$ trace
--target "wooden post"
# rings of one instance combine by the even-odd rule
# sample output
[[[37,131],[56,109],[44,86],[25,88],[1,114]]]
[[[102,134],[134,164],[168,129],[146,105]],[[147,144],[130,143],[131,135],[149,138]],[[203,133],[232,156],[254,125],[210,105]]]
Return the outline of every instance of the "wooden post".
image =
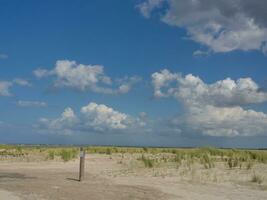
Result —
[[[79,175],[79,181],[82,181],[84,179],[84,175],[85,161],[85,151],[82,146],[80,149],[80,160]]]

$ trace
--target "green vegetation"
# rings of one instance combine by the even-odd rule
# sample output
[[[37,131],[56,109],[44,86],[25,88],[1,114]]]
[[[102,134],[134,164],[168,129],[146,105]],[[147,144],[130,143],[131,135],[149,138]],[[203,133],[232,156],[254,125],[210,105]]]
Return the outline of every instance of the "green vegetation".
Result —
[[[151,158],[145,157],[143,154],[142,157],[138,160],[141,160],[144,164],[146,168],[152,168],[154,165],[154,160],[150,159]]]
[[[73,159],[77,157],[78,153],[77,149],[62,149],[60,153],[60,155],[63,161],[66,162]]]
[[[227,161],[228,166],[230,169],[235,168],[239,166],[239,158],[235,157],[229,157]]]
[[[0,159],[14,159],[19,158],[20,160],[31,161],[51,160],[55,160],[55,159],[59,160],[68,161],[77,157],[78,153],[78,148],[70,147],[45,146],[40,146],[16,145],[18,146],[12,145],[0,145]]]
[[[54,160],[55,156],[55,151],[51,150],[49,150],[48,155],[48,159],[53,160]]]
[[[106,154],[109,155],[113,154],[112,153],[111,149],[109,148],[106,149]]]
[[[205,153],[204,153],[201,158],[201,164],[203,164],[206,169],[209,169],[214,167],[215,166],[213,161],[212,160],[211,156],[209,154]]]

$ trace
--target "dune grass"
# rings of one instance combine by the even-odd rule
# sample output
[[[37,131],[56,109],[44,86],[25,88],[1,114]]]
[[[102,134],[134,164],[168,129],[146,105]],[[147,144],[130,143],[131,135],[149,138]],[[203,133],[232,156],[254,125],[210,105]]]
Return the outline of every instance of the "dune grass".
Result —
[[[142,157],[138,159],[141,160],[146,168],[153,168],[154,167],[154,163],[155,161],[154,160],[147,157],[143,155],[142,156]]]
[[[66,162],[73,159],[77,157],[78,153],[78,150],[76,149],[62,149],[60,153],[61,159],[65,162]]]
[[[145,147],[141,148],[135,147],[116,147],[108,146],[110,147],[100,146],[89,146],[85,148],[87,153],[96,153],[109,155],[116,154],[120,154],[124,155],[129,154],[152,155],[160,157],[160,162],[173,162],[178,165],[185,161],[189,161],[189,163],[197,162],[203,165],[205,169],[213,168],[216,162],[224,162],[226,166],[230,169],[243,168],[247,169],[251,169],[255,163],[260,163],[267,164],[267,150],[252,150],[230,149],[220,149],[211,147],[197,148],[153,148]],[[30,146],[16,145],[0,145],[0,157],[16,157],[36,155],[42,156],[52,160],[58,158],[58,157],[65,161],[73,159],[77,156],[78,152],[78,148],[74,147],[50,146],[42,146],[34,145]]]

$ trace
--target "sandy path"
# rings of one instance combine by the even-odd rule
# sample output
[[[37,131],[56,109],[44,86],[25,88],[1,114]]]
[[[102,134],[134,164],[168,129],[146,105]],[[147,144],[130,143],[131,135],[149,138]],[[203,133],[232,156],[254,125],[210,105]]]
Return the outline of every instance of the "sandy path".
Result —
[[[219,186],[215,184],[202,184],[198,183],[184,182],[180,183],[172,178],[166,178],[162,180],[155,178],[148,178],[144,179],[136,177],[128,177],[126,178],[116,178],[115,183],[120,184],[140,185],[145,186],[151,185],[153,182],[153,187],[160,190],[165,193],[171,195],[168,200],[174,200],[178,199],[187,200],[205,200],[209,199],[214,200],[212,199],[221,200],[236,200],[240,199],[245,200],[267,200],[267,191],[256,190],[250,189],[246,187],[235,185],[237,186],[229,185],[221,185]]]
[[[69,200],[75,199],[84,200],[95,200],[108,199],[113,200],[138,199],[142,200],[167,199],[169,196],[160,191],[151,187],[145,186],[136,186],[124,184],[115,184],[112,180],[86,172],[86,180],[82,183],[77,180],[77,170],[78,162],[77,162],[59,163],[6,163],[0,165],[0,189],[16,193],[21,199],[33,200],[37,199],[52,200],[64,199]]]

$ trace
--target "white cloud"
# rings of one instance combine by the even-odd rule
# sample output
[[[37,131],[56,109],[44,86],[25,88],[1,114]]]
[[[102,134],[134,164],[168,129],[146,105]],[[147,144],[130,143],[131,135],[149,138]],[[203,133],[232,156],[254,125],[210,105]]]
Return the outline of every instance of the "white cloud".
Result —
[[[84,91],[87,87],[92,87],[93,90],[95,88],[97,83],[99,82],[111,84],[109,78],[104,75],[103,70],[103,66],[97,65],[86,65],[78,64],[74,61],[69,61],[66,60],[62,61],[57,61],[55,67],[54,72],[58,78],[55,84],[60,87],[65,87],[63,86],[76,88]]]
[[[129,115],[115,110],[107,105],[92,102],[87,105],[82,107],[79,114],[77,116],[71,108],[67,108],[61,115],[58,119],[53,119],[41,118],[38,124],[35,125],[38,131],[44,131],[45,133],[68,134],[74,134],[78,132],[87,134],[90,133],[105,133],[109,134],[120,133],[134,134],[139,133],[146,133],[151,132],[152,128],[152,121],[150,121],[145,113],[140,113],[140,116],[136,117],[133,117]]]
[[[49,71],[44,69],[39,68],[35,70],[34,69],[33,73],[37,78],[41,78],[51,75],[53,75],[53,71]]]
[[[78,131],[88,133],[94,132],[111,133],[136,133],[138,129],[142,129],[143,133],[147,131],[145,128],[147,120],[143,114],[139,117],[135,118],[128,115],[124,113],[114,110],[114,109],[103,104],[99,104],[92,102],[87,105],[82,107],[80,111],[79,115],[75,115],[74,111],[70,108],[65,109],[65,110],[58,119],[50,119],[44,118],[40,119],[39,123],[36,128],[48,130],[49,132],[58,133],[70,134]]]
[[[12,96],[12,93],[10,92],[10,88],[14,86],[14,85],[25,86],[31,86],[31,84],[26,80],[18,78],[17,78],[12,81],[0,81],[0,96]]]
[[[154,9],[159,8],[164,1],[165,0],[148,0],[141,3],[142,4],[137,5],[137,7],[143,15],[144,16],[147,18],[149,18],[151,14],[151,13]]]
[[[264,113],[255,111],[250,109],[246,110],[239,106],[231,107],[217,107],[209,105],[204,105],[201,107],[187,107],[188,111],[185,116],[185,124],[188,128],[195,132],[199,132],[204,135],[217,136],[228,136],[226,137],[243,136],[267,135],[266,129],[267,127],[267,115]]]
[[[133,85],[141,81],[142,79],[141,77],[137,76],[133,76],[131,77],[125,77],[121,79],[117,79],[117,81],[120,85],[117,90],[117,94],[118,93],[122,94],[127,93],[132,89]]]
[[[94,92],[106,94],[116,94],[127,93],[131,88],[134,83],[137,83],[132,79],[136,78],[132,77],[125,81],[120,85],[116,88],[112,87],[114,84],[110,77],[106,76],[104,72],[104,67],[100,65],[88,65],[78,64],[74,61],[64,60],[60,60],[56,62],[55,68],[51,70],[39,69],[35,70],[34,73],[36,77],[41,78],[48,76],[55,76],[56,78],[55,83],[54,81],[54,86],[59,88],[64,87],[72,88],[77,89],[81,91],[90,90]]]
[[[72,131],[74,127],[78,124],[78,119],[75,114],[73,110],[69,107],[67,107],[61,115],[60,118],[51,120],[52,119],[42,118],[39,121],[38,128],[44,129],[48,129],[50,131],[54,133],[55,132],[62,134],[72,134],[73,131]]]
[[[9,90],[12,85],[13,85],[12,82],[6,81],[0,81],[0,96],[11,96],[11,94]]]
[[[158,72],[152,74],[152,84],[154,88],[154,96],[157,97],[165,97],[169,96],[168,92],[166,93],[162,92],[162,88],[169,86],[169,83],[176,80],[177,81],[180,77],[180,75],[179,74],[175,74],[168,71],[168,70],[165,69],[158,73]]]
[[[193,52],[193,56],[197,57],[201,57],[210,55],[210,52],[209,51],[205,51],[197,50]]]
[[[30,82],[24,79],[18,78],[17,78],[12,81],[18,85],[23,86],[28,86],[28,87],[32,86]]]
[[[155,8],[162,6],[162,11],[160,15],[162,21],[170,25],[185,28],[190,38],[195,41],[210,48],[214,52],[229,52],[235,50],[241,50],[245,51],[252,50],[262,50],[264,53],[264,46],[267,40],[267,26],[266,19],[267,15],[265,9],[267,5],[266,1],[236,0],[219,0],[215,1],[211,0],[163,0],[163,2],[158,0],[146,0],[137,6],[145,17],[149,17],[151,12],[153,12]],[[163,7],[164,4],[168,5]]]
[[[173,120],[173,123],[191,130],[205,135],[220,136],[242,136],[265,135],[267,134],[265,131],[267,127],[267,115],[264,113],[255,111],[250,109],[246,110],[241,107],[242,105],[255,104],[267,101],[267,93],[260,91],[259,86],[250,78],[241,78],[236,81],[229,78],[210,84],[206,84],[198,77],[189,74],[184,77],[178,73],[172,73],[165,69],[160,72],[152,73],[152,84],[154,88],[154,95],[157,97],[173,97],[175,98],[184,105],[186,111],[185,115]]]
[[[165,69],[160,72],[152,73],[152,84],[154,88],[154,95],[157,97],[164,97],[173,96],[179,100],[182,100],[186,103],[191,104],[198,105],[207,104],[217,106],[231,106],[249,104],[255,103],[259,103],[267,101],[267,93],[260,90],[259,86],[250,78],[241,78],[236,81],[229,78],[222,80],[216,82],[212,84],[207,84],[202,81],[199,77],[189,74],[184,77],[177,73],[172,73]],[[171,85],[172,83],[177,85]]]
[[[46,107],[47,105],[47,103],[46,102],[38,101],[23,101],[21,100],[17,102],[17,105],[21,107]]]
[[[89,103],[88,105],[81,108],[81,113],[85,116],[86,126],[92,127],[96,130],[98,130],[102,131],[108,129],[123,129],[127,128],[127,120],[128,116],[126,114],[118,112],[107,106],[103,104]]]

